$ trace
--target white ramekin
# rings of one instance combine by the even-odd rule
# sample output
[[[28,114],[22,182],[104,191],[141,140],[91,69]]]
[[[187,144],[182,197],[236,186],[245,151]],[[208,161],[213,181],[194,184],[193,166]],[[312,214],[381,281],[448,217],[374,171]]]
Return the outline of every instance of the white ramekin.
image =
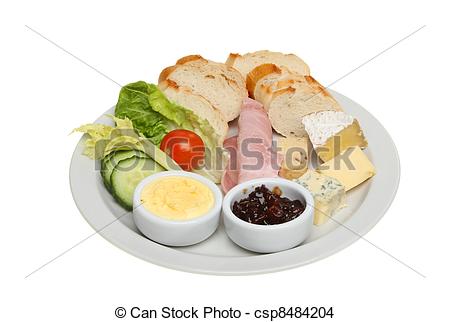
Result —
[[[148,238],[158,243],[170,246],[184,246],[196,244],[206,239],[215,232],[218,227],[223,196],[218,186],[211,181],[197,174],[184,171],[165,171],[147,177],[140,182],[134,191],[133,202],[133,219],[138,229]],[[211,209],[206,214],[196,218],[180,221],[169,220],[160,217],[147,210],[141,203],[141,193],[143,188],[148,184],[155,180],[165,177],[176,177],[174,176],[192,178],[206,185],[212,191],[214,198],[214,203]]]
[[[292,248],[300,244],[307,238],[311,231],[313,226],[314,212],[314,199],[310,192],[302,186],[294,182],[280,178],[262,178],[245,182],[238,185],[231,189],[224,197],[222,209],[224,216],[224,222],[226,231],[231,240],[241,247],[251,251],[262,253],[269,253],[276,252]],[[280,188],[283,196],[293,200],[297,199],[306,203],[306,207],[303,213],[298,217],[288,222],[275,225],[262,225],[252,224],[242,220],[233,214],[232,209],[233,203],[247,197],[254,189],[263,184],[270,190],[276,187]]]

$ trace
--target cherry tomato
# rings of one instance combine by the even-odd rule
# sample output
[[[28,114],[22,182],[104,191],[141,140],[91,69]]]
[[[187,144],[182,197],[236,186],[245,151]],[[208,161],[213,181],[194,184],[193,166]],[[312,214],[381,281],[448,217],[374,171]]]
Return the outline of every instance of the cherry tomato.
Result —
[[[160,149],[170,156],[183,170],[190,171],[198,167],[203,162],[205,154],[205,148],[203,140],[194,132],[187,130],[177,129],[179,130],[174,130],[165,135],[160,145]]]

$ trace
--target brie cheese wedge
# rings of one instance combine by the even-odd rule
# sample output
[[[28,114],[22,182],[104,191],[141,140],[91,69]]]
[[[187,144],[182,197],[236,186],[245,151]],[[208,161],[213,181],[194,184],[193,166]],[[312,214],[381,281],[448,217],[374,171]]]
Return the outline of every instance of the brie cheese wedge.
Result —
[[[313,113],[302,118],[302,122],[308,135],[319,158],[325,162],[332,159],[343,151],[350,147],[357,146],[364,148],[368,145],[367,141],[361,129],[358,121],[350,115],[339,111],[322,111],[324,112]]]

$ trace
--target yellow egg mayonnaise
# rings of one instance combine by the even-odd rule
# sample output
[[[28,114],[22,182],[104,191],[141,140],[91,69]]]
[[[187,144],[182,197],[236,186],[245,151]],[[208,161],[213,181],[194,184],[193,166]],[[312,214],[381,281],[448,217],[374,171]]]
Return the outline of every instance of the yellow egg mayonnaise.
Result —
[[[165,219],[174,220],[185,220],[195,218],[204,215],[213,207],[214,201],[214,196],[211,190],[204,184],[194,179],[180,176],[170,176],[161,178],[150,183],[144,187],[141,193],[141,202],[146,209],[156,215]]]

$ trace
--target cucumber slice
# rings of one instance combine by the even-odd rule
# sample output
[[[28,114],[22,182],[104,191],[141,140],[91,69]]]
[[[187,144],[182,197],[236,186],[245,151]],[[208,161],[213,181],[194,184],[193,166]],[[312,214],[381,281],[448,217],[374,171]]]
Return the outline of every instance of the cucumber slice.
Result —
[[[165,169],[153,160],[148,158],[142,158],[134,155],[133,157],[120,161],[114,168],[110,176],[112,193],[116,200],[125,208],[132,211],[133,205],[133,196],[135,188],[141,180],[150,175],[158,172],[165,171]]]
[[[146,156],[143,152],[135,150],[121,150],[112,153],[105,157],[101,162],[101,174],[105,185],[108,190],[111,190],[111,179],[110,181],[111,174],[114,168],[121,161],[133,157],[133,156],[146,157]]]

